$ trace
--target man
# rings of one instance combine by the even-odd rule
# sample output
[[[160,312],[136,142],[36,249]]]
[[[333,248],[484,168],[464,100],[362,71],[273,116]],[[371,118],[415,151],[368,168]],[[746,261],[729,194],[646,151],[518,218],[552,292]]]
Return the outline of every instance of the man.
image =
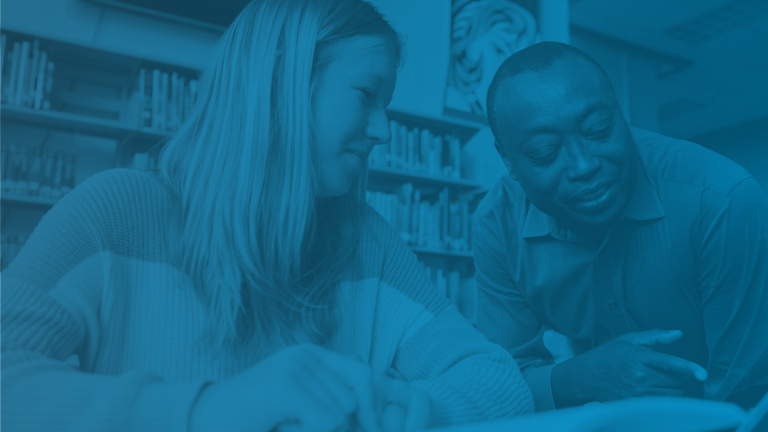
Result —
[[[545,42],[521,50],[503,62],[488,91],[488,116],[498,150],[509,172],[491,189],[475,213],[475,255],[479,301],[477,326],[490,340],[503,346],[515,357],[533,393],[537,411],[644,395],[698,396],[718,400],[746,398],[745,407],[756,402],[768,383],[768,199],[750,174],[731,161],[697,145],[628,127],[607,76],[596,62],[580,50],[564,44]],[[543,340],[547,327],[570,338],[577,355],[556,365]]]

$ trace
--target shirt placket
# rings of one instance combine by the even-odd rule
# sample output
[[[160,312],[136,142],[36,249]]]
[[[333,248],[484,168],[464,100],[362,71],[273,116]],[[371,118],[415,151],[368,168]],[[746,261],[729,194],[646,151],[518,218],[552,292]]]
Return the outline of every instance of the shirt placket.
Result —
[[[627,225],[625,220],[609,233],[598,251],[596,261],[599,290],[601,297],[601,304],[609,325],[611,340],[630,331],[626,310],[623,285],[626,251]]]

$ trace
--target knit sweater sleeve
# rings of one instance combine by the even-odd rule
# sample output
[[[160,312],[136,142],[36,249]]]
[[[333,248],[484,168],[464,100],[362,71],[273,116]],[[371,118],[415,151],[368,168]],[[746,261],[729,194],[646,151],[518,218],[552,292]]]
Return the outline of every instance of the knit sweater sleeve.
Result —
[[[132,188],[141,187],[127,170],[117,170],[94,176],[68,194],[45,215],[20,253],[2,276],[2,430],[110,431],[155,430],[159,431],[186,430],[190,410],[203,384],[199,382],[178,384],[165,382],[154,373],[135,371],[118,375],[105,375],[87,372],[68,365],[64,360],[76,353],[86,366],[97,355],[100,343],[114,343],[100,333],[100,319],[105,281],[110,278],[110,241],[132,241],[128,238],[110,238],[107,227],[126,222],[113,214],[114,202],[129,195]]]
[[[532,396],[513,358],[502,348],[487,341],[434,286],[426,277],[413,252],[394,230],[377,215],[372,223],[385,252],[381,280],[394,294],[379,294],[377,313],[381,332],[398,339],[392,367],[400,373],[414,386],[427,392],[431,396],[435,426],[489,420],[534,412]]]

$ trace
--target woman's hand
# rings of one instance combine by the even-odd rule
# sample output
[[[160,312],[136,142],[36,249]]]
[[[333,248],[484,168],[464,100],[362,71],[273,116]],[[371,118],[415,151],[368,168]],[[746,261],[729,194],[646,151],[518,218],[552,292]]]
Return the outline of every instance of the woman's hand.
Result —
[[[383,432],[409,432],[422,430],[431,426],[432,420],[432,413],[431,400],[425,392],[414,388],[404,381],[389,377],[376,377],[375,380],[378,394],[382,401],[382,408],[381,423]]]
[[[191,418],[191,431],[198,432],[219,430],[236,431],[270,431],[278,427],[283,430],[310,431],[340,431],[351,429],[369,432],[380,431],[379,418],[375,410],[373,373],[368,365],[315,345],[298,345],[283,349],[233,378],[207,386],[201,393],[192,411]]]
[[[271,431],[275,429],[287,432],[301,431],[356,432],[407,432],[419,430],[429,426],[431,419],[431,405],[428,395],[409,386],[406,382],[375,373],[363,362],[314,345],[298,345],[283,349],[229,380],[208,385],[201,393],[193,408],[191,416],[191,431],[198,432],[218,430],[237,431]]]

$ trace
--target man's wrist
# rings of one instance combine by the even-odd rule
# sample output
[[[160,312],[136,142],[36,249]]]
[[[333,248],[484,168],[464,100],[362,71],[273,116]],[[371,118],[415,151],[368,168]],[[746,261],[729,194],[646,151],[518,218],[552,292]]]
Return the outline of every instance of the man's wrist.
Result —
[[[584,393],[582,386],[579,386],[577,368],[573,369],[577,362],[575,357],[555,365],[551,373],[551,387],[553,400],[556,408],[559,409],[580,405],[590,402]]]

